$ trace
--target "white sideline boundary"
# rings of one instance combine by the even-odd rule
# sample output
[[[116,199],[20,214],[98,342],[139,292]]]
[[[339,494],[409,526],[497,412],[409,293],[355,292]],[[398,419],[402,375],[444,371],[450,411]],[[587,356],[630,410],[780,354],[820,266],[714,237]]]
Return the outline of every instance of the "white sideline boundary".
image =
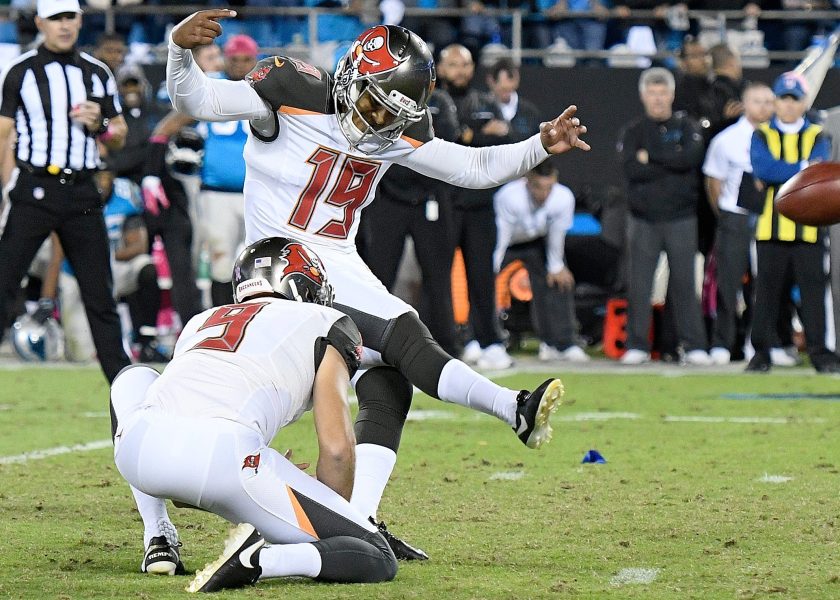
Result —
[[[19,464],[65,454],[98,450],[111,447],[113,442],[109,439],[105,439],[71,446],[60,446],[46,449],[36,450],[16,455],[6,456],[0,457],[0,465],[15,464]]]

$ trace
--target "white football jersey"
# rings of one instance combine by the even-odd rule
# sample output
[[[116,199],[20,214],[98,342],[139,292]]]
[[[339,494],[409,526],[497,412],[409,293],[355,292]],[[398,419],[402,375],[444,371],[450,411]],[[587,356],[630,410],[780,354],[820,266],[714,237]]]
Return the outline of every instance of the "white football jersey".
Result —
[[[244,150],[247,169],[244,191],[246,199],[246,242],[250,244],[264,237],[285,236],[317,246],[326,246],[355,252],[355,240],[361,210],[373,201],[376,187],[390,165],[434,137],[428,113],[421,121],[412,125],[398,141],[381,153],[369,155],[353,150],[340,128],[333,104],[331,76],[323,70],[291,58],[279,56],[262,60],[246,79],[276,115],[276,130],[269,139],[252,130]]]
[[[274,298],[258,298],[241,303],[212,308],[192,318],[186,325],[177,342],[173,359],[148,391],[145,406],[158,407],[171,414],[228,419],[257,430],[268,444],[281,428],[294,421],[311,408],[314,377],[327,345],[333,345],[344,358],[352,377],[358,367],[361,350],[361,336],[352,320],[332,308]]]

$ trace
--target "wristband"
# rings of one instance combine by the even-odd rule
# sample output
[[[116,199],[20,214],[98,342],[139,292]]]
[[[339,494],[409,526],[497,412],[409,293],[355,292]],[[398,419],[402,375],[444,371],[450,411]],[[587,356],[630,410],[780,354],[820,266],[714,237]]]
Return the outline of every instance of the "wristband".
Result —
[[[94,133],[94,135],[100,136],[100,140],[106,134],[108,133],[109,123],[110,125],[110,119],[106,117],[103,117],[98,128]]]
[[[108,125],[103,133],[99,135],[99,140],[104,143],[108,142],[113,136],[113,132]]]

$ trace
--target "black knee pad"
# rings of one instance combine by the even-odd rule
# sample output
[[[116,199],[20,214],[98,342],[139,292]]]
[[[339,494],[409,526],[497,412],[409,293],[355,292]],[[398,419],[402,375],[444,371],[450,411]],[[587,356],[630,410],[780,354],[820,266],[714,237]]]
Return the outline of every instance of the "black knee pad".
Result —
[[[411,312],[402,315],[390,323],[384,335],[381,354],[384,361],[395,366],[415,385],[430,396],[438,398],[438,383],[443,367],[452,359],[434,339],[428,329],[419,319],[415,313]]]
[[[384,539],[375,539],[379,535],[365,531],[361,538],[348,536],[337,536],[321,539],[312,544],[322,557],[322,568],[316,579],[322,581],[344,583],[375,583],[393,580],[399,568],[396,559]]]
[[[394,367],[383,366],[370,369],[361,376],[355,385],[359,408],[354,428],[357,444],[368,443],[386,447],[397,453],[402,431],[413,397],[413,388],[410,382]]]

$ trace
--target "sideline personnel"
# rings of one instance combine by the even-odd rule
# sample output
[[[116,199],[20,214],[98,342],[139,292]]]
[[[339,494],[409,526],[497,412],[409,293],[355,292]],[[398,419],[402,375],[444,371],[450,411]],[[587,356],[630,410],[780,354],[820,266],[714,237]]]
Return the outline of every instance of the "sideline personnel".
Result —
[[[125,142],[126,126],[116,95],[116,85],[112,74],[103,63],[75,49],[83,18],[78,0],[38,0],[35,24],[45,39],[41,46],[20,56],[7,67],[0,78],[0,148],[8,148],[16,128],[15,161],[18,167],[16,176],[9,160],[4,165],[1,182],[10,189],[11,206],[6,227],[0,241],[0,322],[5,323],[9,302],[42,242],[54,230],[77,276],[101,367],[109,382],[130,362],[123,348],[120,325],[113,296],[107,232],[101,208],[103,201],[94,179],[99,163],[97,139],[110,149],[119,148]]]

